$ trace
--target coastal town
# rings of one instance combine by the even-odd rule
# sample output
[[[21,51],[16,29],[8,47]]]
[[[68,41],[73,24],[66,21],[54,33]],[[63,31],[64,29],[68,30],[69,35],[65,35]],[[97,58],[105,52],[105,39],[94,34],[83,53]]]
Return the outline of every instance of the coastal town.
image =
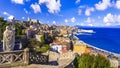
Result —
[[[0,17],[0,39],[0,68],[4,67],[5,68],[11,67],[14,68],[78,68],[80,67],[76,67],[75,63],[77,62],[75,59],[80,56],[89,55],[99,56],[99,55],[108,60],[110,64],[110,68],[119,68],[120,64],[120,54],[113,53],[99,48],[93,46],[88,44],[81,40],[77,38],[76,33],[81,32],[86,32],[86,30],[82,30],[76,27],[66,26],[62,25],[48,24],[42,24],[36,19],[32,19],[28,17],[28,20],[26,21],[21,20],[17,20],[14,18],[9,21],[4,20],[4,18],[2,17]],[[4,40],[8,38],[3,37],[8,34],[10,36],[11,33],[3,32],[5,31],[10,29],[13,30],[13,42],[12,46],[14,46],[10,51],[9,48],[5,48],[5,44],[7,44],[12,43],[11,42]],[[92,68],[90,67],[82,67],[85,68]],[[100,62],[102,63],[105,62],[107,63],[107,61]],[[92,31],[87,31],[90,32],[94,32]],[[101,68],[104,68],[104,66],[103,64],[103,67]],[[9,45],[6,45],[6,46],[7,47]],[[106,68],[108,68],[109,67],[105,67]],[[5,29],[6,26],[6,30]],[[14,33],[15,32],[17,33]]]

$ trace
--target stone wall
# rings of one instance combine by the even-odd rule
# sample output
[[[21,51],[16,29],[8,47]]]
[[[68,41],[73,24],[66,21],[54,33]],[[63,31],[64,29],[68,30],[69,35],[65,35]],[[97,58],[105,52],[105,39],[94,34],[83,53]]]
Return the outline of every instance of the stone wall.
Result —
[[[7,68],[8,68],[12,66],[16,66],[27,65],[29,64],[29,49],[27,49],[23,50],[14,51],[6,52],[0,52],[0,68],[4,68],[2,67]]]

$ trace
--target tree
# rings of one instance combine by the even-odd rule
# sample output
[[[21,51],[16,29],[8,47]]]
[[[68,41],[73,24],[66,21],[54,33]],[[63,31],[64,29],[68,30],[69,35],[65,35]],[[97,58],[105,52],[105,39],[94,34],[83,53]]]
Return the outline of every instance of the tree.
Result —
[[[80,56],[79,55],[75,58],[74,63],[75,68],[76,68],[80,67],[78,66],[79,64],[78,60],[80,60]]]
[[[37,41],[35,38],[33,38],[29,40],[27,44],[29,45],[27,45],[29,49],[30,47],[30,51],[37,52],[38,53],[42,53],[47,52],[50,48],[49,44],[45,44],[42,42]]]
[[[7,22],[4,20],[4,17],[0,17],[0,42],[3,38],[3,33],[5,30],[7,25],[8,26],[11,24]]]
[[[4,17],[0,17],[0,40],[1,42],[3,35],[4,30],[5,32],[6,26],[10,26],[10,22],[9,24],[8,22],[4,20]],[[17,38],[20,38],[20,35],[23,35],[22,30],[26,28],[22,25],[23,24],[17,23],[15,25],[16,30],[15,28],[15,34]]]
[[[36,48],[35,52],[36,51],[38,54],[39,52],[42,53],[47,52],[50,48],[49,44],[43,44],[41,48]]]
[[[0,22],[5,22],[4,17],[0,17]]]
[[[80,68],[91,68],[93,64],[94,59],[93,61],[94,57],[95,56],[88,54],[84,54],[79,58],[78,63],[79,63],[78,66]]]
[[[42,43],[45,43],[45,39],[44,34],[40,37]]]
[[[2,40],[2,32],[0,27],[0,43]]]
[[[26,28],[22,25],[23,24],[17,23],[15,25],[15,32],[16,38],[20,38],[20,35],[23,35],[25,33],[22,33],[22,30]]]
[[[83,54],[83,55],[76,57],[74,62],[75,68],[110,68],[110,63],[108,59],[101,55],[94,56],[94,55],[87,54]]]
[[[95,57],[94,62],[94,63],[92,67],[93,68],[110,68],[110,63],[108,59],[103,56],[99,54]]]

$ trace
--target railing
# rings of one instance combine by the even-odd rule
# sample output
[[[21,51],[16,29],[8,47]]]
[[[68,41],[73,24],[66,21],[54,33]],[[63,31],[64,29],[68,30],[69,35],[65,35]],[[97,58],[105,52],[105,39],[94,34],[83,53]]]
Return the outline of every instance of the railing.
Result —
[[[0,52],[0,68],[3,67],[8,67],[21,65],[25,65],[29,64],[29,49],[25,49],[23,50],[14,51],[6,52]]]
[[[44,55],[40,53],[30,52],[29,61],[32,65],[32,63],[37,64],[47,64],[49,59],[49,55]]]

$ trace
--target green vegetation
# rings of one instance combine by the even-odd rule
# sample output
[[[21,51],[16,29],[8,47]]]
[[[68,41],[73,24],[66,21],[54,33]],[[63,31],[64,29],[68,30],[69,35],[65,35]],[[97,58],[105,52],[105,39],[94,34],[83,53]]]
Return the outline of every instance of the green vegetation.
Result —
[[[6,26],[10,26],[10,23],[6,22],[8,21],[5,21],[3,17],[0,17],[0,41],[1,41],[3,37],[3,33],[5,30]],[[23,31],[21,30],[26,29],[21,25],[23,24],[17,23],[15,25],[15,35],[17,36],[15,36],[17,39],[21,37],[21,35],[25,34],[21,32]]]
[[[34,38],[30,39],[28,42],[28,47],[29,47],[31,51],[39,53],[43,53],[48,51],[50,48],[49,44],[45,44],[45,42],[44,35],[40,38],[41,40],[41,42],[38,41]]]
[[[83,55],[76,57],[74,61],[75,68],[110,68],[110,63],[108,59],[101,55],[94,56],[94,55],[87,54],[83,54]]]
[[[16,39],[18,39],[22,36],[20,35],[25,35],[25,33],[21,33],[24,31],[22,30],[26,28],[24,27],[23,26],[23,25],[19,23],[16,23],[15,26],[15,31]]]
[[[42,53],[47,52],[50,48],[49,44],[42,44],[44,45],[40,48],[37,48],[36,47],[35,52],[40,53],[38,52]]]
[[[40,38],[42,43],[45,43],[44,33]]]
[[[19,23],[16,23],[15,25],[16,31],[16,35],[23,35],[25,33],[22,33],[22,30],[26,28],[24,27],[23,26],[23,25]]]
[[[10,24],[11,23],[7,23],[2,16],[1,18],[0,16],[0,43],[3,37],[3,33],[5,30],[6,26],[9,26]]]
[[[100,67],[106,68],[110,68],[110,64],[109,60],[104,57],[100,55],[97,55],[94,60],[93,68],[102,68]]]

